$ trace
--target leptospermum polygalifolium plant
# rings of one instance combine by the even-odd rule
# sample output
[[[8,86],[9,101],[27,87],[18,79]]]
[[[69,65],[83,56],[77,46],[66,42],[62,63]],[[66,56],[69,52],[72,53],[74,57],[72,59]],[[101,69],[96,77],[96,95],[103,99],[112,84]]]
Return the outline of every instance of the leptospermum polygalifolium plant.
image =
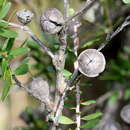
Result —
[[[85,12],[87,12],[96,1],[97,0],[88,0],[85,6],[80,10],[76,12],[68,8],[69,2],[64,0],[65,10],[64,16],[59,9],[54,8],[50,8],[43,12],[39,21],[42,30],[45,34],[49,35],[53,35],[58,37],[58,41],[57,48],[55,45],[55,51],[51,48],[47,47],[31,30],[28,25],[34,17],[34,14],[30,10],[24,9],[17,11],[16,15],[19,22],[19,24],[14,23],[4,20],[11,6],[11,3],[3,1],[0,5],[0,35],[3,39],[3,44],[1,44],[0,52],[1,64],[1,76],[5,81],[6,85],[3,89],[1,99],[4,101],[8,95],[9,91],[12,89],[14,84],[23,89],[29,94],[40,101],[40,111],[46,119],[41,123],[43,126],[46,120],[47,124],[43,129],[57,130],[61,127],[62,129],[62,124],[67,125],[74,124],[76,129],[80,130],[81,128],[90,129],[99,123],[100,120],[98,118],[102,116],[102,112],[97,112],[81,117],[82,112],[80,109],[80,105],[87,106],[92,104],[96,104],[96,100],[89,100],[81,103],[80,94],[81,96],[80,87],[80,76],[83,75],[90,78],[98,77],[105,70],[106,62],[105,58],[101,50],[120,32],[128,25],[130,24],[128,16],[121,26],[114,32],[108,32],[106,39],[97,49],[93,48],[89,49],[85,49],[89,45],[87,44],[93,44],[96,40],[86,43],[80,46],[80,41],[78,35],[78,31],[82,23],[76,18]],[[34,53],[33,58],[37,60],[38,64],[36,65],[43,74],[46,75],[44,78],[42,76],[32,77],[33,80],[26,84],[22,84],[17,78],[18,75],[23,75],[30,72],[29,62],[32,58],[28,56],[32,52]],[[63,114],[64,103],[68,92],[72,92],[75,91],[76,95],[76,106],[72,108],[75,109],[75,119],[71,119]],[[23,41],[23,44],[19,47],[14,49],[13,47],[16,37],[18,37],[18,33],[16,31],[12,31],[11,27],[17,28],[24,31],[28,34],[32,41],[31,42]],[[66,53],[69,49],[74,54],[75,60],[73,63],[74,72],[67,71],[65,67],[66,57]],[[22,56],[23,58],[19,65],[14,69],[11,64],[13,59],[19,57],[17,56]],[[49,56],[51,60],[48,65],[41,60],[36,57],[46,57],[45,53]],[[29,118],[33,118],[33,112],[27,111],[26,113],[28,118],[24,120],[28,123],[30,123]],[[67,36],[72,35],[72,43],[73,47],[69,48]],[[55,87],[52,91],[51,83],[50,79],[54,80]],[[78,49],[81,48],[85,50],[78,54]],[[124,112],[121,112],[121,115],[124,120],[127,120],[122,116],[124,116]],[[50,74],[43,73],[49,70]],[[56,78],[51,75],[53,72],[56,76]],[[81,125],[81,121],[83,121],[84,125]],[[113,125],[109,120],[108,123]],[[31,117],[28,113],[32,113]],[[20,117],[24,119],[24,115]],[[128,2],[124,0],[125,4]],[[70,109],[73,107],[69,107]]]

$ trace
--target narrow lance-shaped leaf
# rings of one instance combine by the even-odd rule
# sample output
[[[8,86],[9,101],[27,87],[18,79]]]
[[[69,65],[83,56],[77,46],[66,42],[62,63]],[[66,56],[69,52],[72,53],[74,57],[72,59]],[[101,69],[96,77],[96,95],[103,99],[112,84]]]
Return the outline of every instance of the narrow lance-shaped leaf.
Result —
[[[26,74],[29,70],[28,64],[22,64],[17,68],[16,69],[14,72],[15,75],[22,75]]]
[[[9,24],[7,21],[2,20],[1,22],[0,20],[0,28],[7,28]]]
[[[6,1],[7,0],[0,0],[0,10],[4,4]]]
[[[12,77],[10,69],[8,69],[5,74],[5,81],[6,85],[3,89],[2,93],[1,100],[4,101],[8,94],[10,89],[12,86]]]
[[[65,78],[69,78],[72,74],[72,73],[65,69],[63,70],[63,74]]]
[[[71,110],[73,110],[77,108],[73,106],[73,105],[65,103],[64,106],[70,109]]]
[[[59,120],[59,123],[62,124],[74,124],[75,122],[69,118],[65,116],[61,116]]]
[[[94,120],[88,121],[88,122],[81,126],[81,128],[85,128],[89,129],[94,127],[101,121],[97,119],[98,120]]]
[[[18,34],[16,32],[2,28],[0,28],[0,36],[7,38],[14,38],[18,36]]]
[[[29,48],[16,48],[18,49],[14,49],[10,51],[9,55],[14,56],[20,56],[28,53],[30,50]]]
[[[103,113],[99,112],[95,112],[97,113],[90,114],[81,118],[83,120],[89,120],[87,121],[94,119],[95,119],[103,115]]]
[[[9,2],[7,3],[1,8],[0,13],[0,19],[3,19],[7,14],[11,6],[11,3]]]
[[[94,100],[88,100],[90,101],[82,102],[81,105],[90,105],[96,103],[96,101]]]
[[[81,48],[85,48],[92,45],[100,40],[99,38],[97,39],[95,39],[87,42],[80,47]]]
[[[5,76],[7,75],[5,75],[9,65],[7,60],[4,58],[2,60],[2,64],[1,65],[3,78],[7,77]]]
[[[9,51],[12,47],[14,43],[15,39],[16,38],[8,38],[10,39],[6,39],[6,42],[5,40],[4,44],[2,48],[2,51]]]

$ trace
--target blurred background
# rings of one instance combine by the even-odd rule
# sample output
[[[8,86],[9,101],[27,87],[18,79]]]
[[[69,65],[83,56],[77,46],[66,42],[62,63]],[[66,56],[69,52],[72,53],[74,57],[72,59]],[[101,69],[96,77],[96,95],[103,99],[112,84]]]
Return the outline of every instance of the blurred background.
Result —
[[[119,117],[119,113],[124,105],[126,105],[129,103],[130,95],[130,55],[130,27],[128,26],[121,32],[115,37],[112,40],[102,51],[106,59],[107,65],[105,70],[99,77],[95,78],[87,78],[84,76],[81,77],[81,82],[80,84],[82,93],[81,96],[81,101],[92,100],[96,100],[103,95],[109,92],[110,95],[106,98],[98,105],[94,107],[90,110],[86,110],[89,108],[83,108],[83,115],[96,111],[97,109],[103,111],[105,114],[107,104],[108,102],[113,104],[118,103],[118,106],[115,111],[114,119],[119,122],[123,130],[130,130],[130,126],[126,123]],[[118,26],[120,26],[124,20],[130,13],[130,6],[123,3],[122,0],[98,0],[88,11],[88,12],[78,18],[82,25],[79,29],[78,34],[79,39],[80,37],[80,45],[83,47],[78,49],[78,53],[88,48],[98,48],[105,39],[107,33],[111,30],[116,30]],[[32,125],[36,126],[34,130],[46,130],[46,128],[40,128],[43,124],[40,122],[35,123],[35,117],[37,121],[37,118],[34,113],[33,117],[34,116],[31,123],[28,123],[26,119],[28,119],[30,114],[39,107],[39,102],[30,96],[25,92],[14,85],[10,92],[8,98],[4,102],[0,102],[0,130],[16,130],[20,127],[27,127],[28,125]],[[12,5],[7,17],[5,19],[11,22],[19,23],[16,17],[16,12],[21,9],[25,8],[31,10],[34,14],[33,21],[29,25],[30,27],[37,36],[45,42],[47,46],[51,48],[52,51],[57,51],[59,44],[56,36],[45,35],[42,31],[39,23],[40,17],[45,10],[49,8],[58,8],[64,14],[64,9],[63,0],[7,0],[13,4]],[[31,47],[31,51],[28,55],[32,58],[29,62],[30,66],[30,70],[27,74],[17,77],[22,83],[26,83],[34,77],[41,76],[48,79],[50,86],[55,87],[55,70],[48,56],[38,47],[34,45],[33,41],[31,41],[26,33],[18,29],[12,29],[19,33],[12,48],[20,47],[24,42],[30,49]],[[66,54],[67,55],[66,66],[65,68],[71,72],[73,72],[73,63],[76,58],[73,51],[72,40],[73,42],[71,35],[68,35],[68,48]],[[70,104],[73,104],[75,107],[75,99],[73,99],[75,92],[68,93],[66,108],[65,106],[64,113],[69,116],[73,118],[75,111],[70,109]],[[76,11],[82,8],[85,4],[85,0],[70,0],[70,5],[71,11]],[[20,56],[11,61],[11,67],[14,68],[19,64],[23,57]],[[5,84],[1,78],[0,87],[1,92]],[[5,40],[2,37],[0,41],[1,42]],[[64,129],[69,129],[65,125]],[[24,111],[29,114],[22,113]]]

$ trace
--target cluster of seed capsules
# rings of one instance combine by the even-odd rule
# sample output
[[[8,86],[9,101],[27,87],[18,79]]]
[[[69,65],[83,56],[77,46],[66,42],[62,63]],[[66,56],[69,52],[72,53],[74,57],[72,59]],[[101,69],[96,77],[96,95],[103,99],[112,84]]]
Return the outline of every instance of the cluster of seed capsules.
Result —
[[[106,63],[105,60],[104,55],[102,53],[95,49],[88,49],[84,51],[78,56],[78,67],[80,72],[84,75],[88,77],[97,77],[100,73],[104,71]],[[64,25],[65,20],[62,14],[58,9],[54,8],[49,8],[48,10],[44,12],[40,19],[40,24],[43,31],[48,34],[58,34],[62,29]],[[25,24],[29,23],[34,15],[33,14],[31,11],[23,9],[23,10],[18,11],[17,14],[18,20],[25,25]]]
[[[104,55],[99,51],[95,49],[87,49],[83,51],[79,54],[79,55],[77,59],[78,63],[78,70],[84,75],[88,77],[97,77],[100,73],[104,71],[106,65],[106,61]],[[63,28],[65,22],[64,18],[62,14],[58,9],[54,8],[51,8],[44,12],[40,19],[40,24],[43,31],[48,34],[58,34]],[[18,20],[24,25],[28,24],[32,19],[34,15],[31,11],[23,9],[23,10],[18,11],[17,14]],[[103,122],[101,126],[97,128],[93,129],[96,130],[121,130],[121,129],[120,125],[116,122],[111,120],[112,121]],[[123,121],[127,123],[128,124],[130,124],[130,114],[127,113],[130,113],[130,105],[125,105],[121,111],[120,115]]]

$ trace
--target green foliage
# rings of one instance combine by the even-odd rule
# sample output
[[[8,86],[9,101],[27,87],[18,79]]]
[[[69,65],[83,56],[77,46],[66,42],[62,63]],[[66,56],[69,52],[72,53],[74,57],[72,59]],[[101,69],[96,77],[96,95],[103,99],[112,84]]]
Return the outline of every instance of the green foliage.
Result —
[[[0,10],[4,4],[6,1],[7,0],[0,0]]]
[[[90,100],[88,101],[82,102],[81,105],[90,105],[96,103],[96,101],[94,100]]]
[[[125,101],[126,100],[130,99],[130,88],[129,87],[125,89],[124,96]]]
[[[68,8],[70,9],[68,11],[70,15],[73,15],[75,12],[76,11],[72,8]]]
[[[16,38],[18,35],[16,32],[2,28],[0,28],[0,36],[7,38]]]
[[[59,123],[62,124],[67,124],[65,125],[70,124],[75,124],[75,122],[69,118],[65,116],[62,115],[59,120]]]
[[[5,74],[9,66],[9,65],[8,61],[4,58],[3,57],[1,66],[2,72],[2,74],[5,79]]]
[[[0,36],[5,39],[3,42],[3,47],[1,42],[1,47],[0,52],[1,64],[0,62],[2,73],[2,77],[5,81],[5,87],[3,89],[1,98],[2,100],[3,101],[7,96],[11,87],[13,86],[12,79],[12,71],[10,67],[10,63],[13,58],[18,56],[22,56],[26,54],[31,50],[27,47],[21,48],[12,49],[12,48],[14,44],[15,38],[19,35],[16,32],[8,29],[8,22],[1,19],[4,19],[6,17],[11,6],[11,4],[10,2],[6,2],[6,0],[1,0],[0,3],[0,20]],[[15,74],[19,74],[18,75],[27,73],[28,69],[28,67],[27,63],[21,63],[21,65],[15,70]]]
[[[71,72],[65,69],[64,68],[63,73],[64,77],[68,79],[68,77],[69,79],[72,74]]]
[[[29,71],[28,64],[22,64],[17,68],[16,69],[14,72],[15,75],[23,75],[27,73]]]
[[[0,28],[7,28],[8,26],[8,22],[3,20],[1,21],[0,22]]]
[[[15,49],[12,49],[9,54],[10,55],[14,57],[16,56],[20,56],[28,53],[30,50],[29,48],[19,48]]]
[[[10,51],[8,50],[12,49],[13,43],[14,45],[15,38],[10,38],[6,39],[2,48],[3,53],[5,51]]]
[[[67,103],[66,102],[64,106],[70,109],[71,110],[75,110],[77,108],[72,105]]]
[[[3,6],[2,7],[0,11],[0,19],[2,19],[6,16],[8,12],[11,7],[11,3],[9,2],[7,3]]]
[[[98,38],[93,40],[92,40],[85,43],[81,46],[79,47],[81,48],[85,48],[97,43],[97,42],[101,40]]]
[[[87,121],[95,119],[103,115],[103,113],[99,112],[95,112],[97,113],[90,114],[81,118],[83,120],[87,120]]]
[[[12,80],[11,71],[10,69],[7,69],[4,75],[4,78],[6,85],[3,89],[2,95],[1,98],[3,102],[4,100],[7,96],[11,87],[13,86]]]
[[[97,119],[95,120],[93,120],[89,121],[80,127],[83,128],[88,128],[89,129],[94,127],[101,121]]]

